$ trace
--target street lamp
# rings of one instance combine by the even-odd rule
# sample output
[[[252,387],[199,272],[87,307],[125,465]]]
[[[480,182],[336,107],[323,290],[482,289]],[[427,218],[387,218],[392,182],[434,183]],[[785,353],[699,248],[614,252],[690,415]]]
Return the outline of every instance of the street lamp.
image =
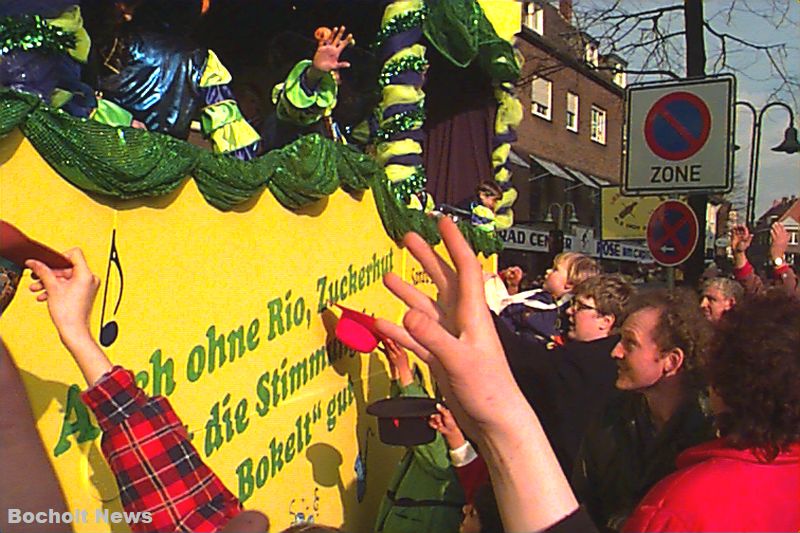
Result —
[[[789,123],[784,133],[784,139],[782,143],[772,149],[772,151],[793,154],[800,151],[797,130],[794,126],[794,114],[790,106],[782,102],[770,102],[757,111],[755,107],[749,101],[737,101],[736,105],[746,106],[753,113],[750,156],[748,178],[746,220],[751,227],[754,223],[755,213],[755,203],[757,194],[758,162],[760,152],[762,120],[767,110],[772,107],[777,106],[785,108],[789,114]]]
[[[560,230],[564,230],[564,219],[568,208],[571,215],[567,222],[569,224],[576,224],[580,222],[576,215],[576,208],[572,202],[565,202],[564,204],[556,203],[552,203],[548,206],[547,215],[544,221],[548,223],[555,223],[555,229]],[[554,218],[552,214],[552,208],[557,208],[557,216]]]

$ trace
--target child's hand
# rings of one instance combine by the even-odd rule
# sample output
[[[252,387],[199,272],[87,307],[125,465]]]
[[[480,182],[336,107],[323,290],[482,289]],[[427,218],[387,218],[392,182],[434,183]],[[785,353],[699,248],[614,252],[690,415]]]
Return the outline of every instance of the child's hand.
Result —
[[[501,278],[503,279],[510,285],[518,286],[523,278],[523,272],[521,268],[517,266],[513,266],[507,268],[500,272]]]
[[[30,291],[37,293],[37,301],[47,303],[51,318],[63,342],[67,344],[72,340],[89,336],[89,320],[93,304],[99,285],[99,279],[90,270],[80,249],[75,247],[64,254],[71,261],[75,268],[63,270],[50,269],[47,265],[33,259],[26,261],[26,266],[30,268],[38,279],[30,287]]]
[[[391,374],[393,379],[397,379],[403,387],[410,385],[413,381],[413,376],[407,354],[405,350],[395,342],[388,338],[383,340],[384,347],[384,351],[390,364]]]
[[[457,424],[450,410],[438,403],[436,407],[439,413],[431,415],[429,422],[430,427],[440,432],[445,439],[450,449],[456,449],[462,446],[466,441],[462,431]]]

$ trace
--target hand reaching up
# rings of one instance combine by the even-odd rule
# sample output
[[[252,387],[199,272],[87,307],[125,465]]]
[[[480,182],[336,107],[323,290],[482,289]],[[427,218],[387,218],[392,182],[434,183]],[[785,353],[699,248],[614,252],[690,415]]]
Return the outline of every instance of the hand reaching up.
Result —
[[[353,40],[352,34],[348,34],[345,38],[345,26],[333,28],[331,35],[324,35],[325,38],[318,41],[318,46],[312,61],[312,65],[317,71],[325,73],[333,70],[351,67],[350,63],[345,61],[338,61],[342,52]]]
[[[743,268],[747,262],[746,251],[752,242],[753,236],[746,225],[738,224],[731,229],[731,245],[734,257],[734,266],[737,268]]]
[[[39,279],[30,285],[30,291],[37,293],[37,301],[47,302],[48,310],[62,342],[75,359],[89,385],[93,384],[113,367],[110,362],[91,335],[89,323],[92,307],[99,285],[99,278],[92,273],[80,249],[74,248],[64,253],[73,265],[73,269],[63,270],[53,270],[43,263],[35,260],[29,260],[25,263]]]
[[[449,448],[452,450],[459,448],[466,442],[464,435],[453,417],[452,412],[443,405],[437,404],[436,406],[438,413],[430,416],[429,423],[430,426],[442,434]]]
[[[71,339],[89,335],[89,320],[94,301],[99,285],[99,280],[90,270],[80,249],[74,248],[64,253],[73,265],[73,269],[55,270],[41,262],[33,259],[27,261],[26,265],[38,279],[30,285],[30,291],[37,293],[37,301],[42,302],[46,301],[51,318],[63,342]]]
[[[749,247],[752,241],[753,237],[746,225],[738,224],[731,229],[731,246],[735,254],[736,253],[744,253]]]
[[[405,350],[395,342],[390,339],[383,339],[384,350],[390,365],[392,379],[397,379],[401,386],[405,387],[413,383],[414,379],[407,354]]]
[[[788,248],[789,242],[789,235],[783,224],[779,222],[775,222],[771,227],[770,233],[771,237],[770,252],[770,257],[773,259],[784,257]]]
[[[384,277],[384,284],[409,307],[401,327],[380,318],[375,324],[379,332],[414,352],[428,363],[458,422],[478,442],[489,469],[505,529],[509,531],[537,531],[545,529],[576,510],[578,505],[551,447],[534,412],[523,396],[511,373],[485,300],[481,267],[468,244],[453,221],[444,216],[439,221],[439,231],[455,267],[455,271],[418,234],[407,234],[403,241],[406,247],[421,264],[438,288],[438,299],[434,301],[392,273]]]
[[[505,393],[519,390],[511,374],[485,300],[481,267],[457,226],[447,216],[439,220],[439,228],[445,244],[456,266],[455,272],[419,235],[409,234],[402,241],[422,265],[440,291],[436,302],[390,272],[384,279],[386,286],[410,307],[403,320],[403,328],[381,319],[375,324],[379,331],[415,353],[428,363],[458,421],[472,434],[473,425],[490,427],[509,397]]]

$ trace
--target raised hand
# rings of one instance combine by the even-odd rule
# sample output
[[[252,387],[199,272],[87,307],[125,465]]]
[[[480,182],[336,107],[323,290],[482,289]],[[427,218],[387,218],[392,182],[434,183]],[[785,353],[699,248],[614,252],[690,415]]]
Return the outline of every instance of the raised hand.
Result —
[[[384,278],[385,285],[410,307],[403,320],[404,328],[379,319],[376,324],[379,331],[414,352],[429,364],[459,422],[469,430],[473,424],[490,426],[506,399],[503,392],[519,390],[511,374],[485,300],[481,267],[457,226],[448,217],[439,220],[439,227],[443,240],[456,267],[456,272],[418,235],[408,234],[403,242],[424,268],[439,289],[439,298],[435,302],[392,273]]]
[[[430,427],[436,430],[442,434],[451,450],[461,447],[466,441],[463,433],[456,422],[451,411],[441,404],[436,405],[438,413],[430,416],[429,423]]]
[[[345,38],[345,26],[333,28],[329,35],[327,32],[320,32],[322,37],[318,42],[318,46],[312,61],[312,66],[317,70],[323,73],[338,69],[346,68],[350,67],[350,63],[345,61],[338,61],[342,52],[353,40],[352,34],[348,34]]]
[[[457,226],[447,216],[439,219],[439,231],[455,267],[454,271],[419,235],[409,234],[403,240],[406,247],[421,264],[438,288],[439,299],[435,302],[392,273],[384,277],[384,284],[410,307],[404,317],[402,327],[382,319],[376,320],[376,328],[385,336],[413,351],[429,365],[458,423],[472,436],[477,439],[489,470],[505,529],[517,531],[536,531],[545,529],[577,509],[578,505],[537,418],[512,376],[485,300],[481,267]]]
[[[37,301],[47,302],[48,310],[62,342],[74,357],[88,384],[92,385],[112,367],[110,361],[91,336],[89,322],[93,304],[99,285],[99,279],[91,272],[80,249],[74,248],[64,253],[73,265],[72,269],[61,271],[53,270],[43,263],[35,260],[26,260],[26,265],[39,279],[30,285],[30,291],[37,293]]]
[[[744,253],[749,247],[752,241],[753,237],[746,225],[738,224],[731,229],[731,246],[734,253]]]
[[[392,378],[399,381],[401,386],[407,386],[414,382],[414,378],[410,366],[408,356],[405,350],[395,342],[387,338],[382,341],[384,346],[384,352],[387,356],[390,366]]]
[[[784,257],[789,244],[789,235],[783,224],[779,222],[775,222],[771,227],[770,234],[771,234],[770,255],[772,259],[780,258]]]
[[[74,248],[63,254],[73,263],[73,268],[66,270],[53,270],[43,263],[33,259],[26,261],[26,266],[31,269],[38,280],[30,285],[30,291],[37,293],[37,301],[46,302],[52,320],[62,338],[89,334],[89,320],[93,304],[99,285],[99,280],[90,270],[80,249]]]
[[[737,268],[743,268],[747,263],[746,251],[752,242],[753,236],[746,225],[739,224],[734,226],[731,230],[731,246],[733,251],[734,261],[734,266]]]

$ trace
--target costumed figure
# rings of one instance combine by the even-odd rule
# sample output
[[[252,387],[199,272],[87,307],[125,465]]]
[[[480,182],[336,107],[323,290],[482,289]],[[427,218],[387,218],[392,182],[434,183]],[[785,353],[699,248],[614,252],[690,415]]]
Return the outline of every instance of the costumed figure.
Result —
[[[4,0],[0,5],[0,86],[23,92],[34,94],[50,106],[61,109],[77,117],[87,117],[114,126],[129,126],[133,123],[131,114],[113,103],[96,97],[92,88],[81,80],[81,64],[87,61],[92,41],[84,28],[79,0]]]
[[[150,130],[168,134],[185,140],[188,136],[192,120],[199,118],[202,132],[211,142],[214,152],[230,154],[245,160],[253,159],[258,149],[260,137],[243,116],[229,86],[232,77],[213,51],[199,46],[185,35],[193,20],[201,15],[201,3],[188,0],[164,2],[145,0],[117,2],[118,20],[113,32],[98,45],[98,88],[104,98],[110,99],[127,109]]]
[[[437,207],[438,212],[452,215],[457,219],[462,218],[469,219],[472,225],[481,231],[490,232],[495,232],[495,212],[499,202],[503,197],[503,190],[497,182],[486,180],[480,183],[476,189],[475,195],[459,202],[454,206],[443,204]]]
[[[465,496],[450,458],[445,438],[437,431],[432,442],[410,446],[396,468],[379,508],[374,531],[388,533],[415,533],[425,531],[435,531],[441,533],[454,533],[459,530]],[[410,368],[407,355],[403,349],[391,340],[383,340],[392,373],[391,398],[430,398]],[[401,421],[397,427],[409,435],[417,431],[414,427],[405,428]],[[428,423],[424,418],[422,424],[427,427]]]
[[[347,145],[347,139],[332,115],[337,103],[340,81],[339,70],[349,68],[350,62],[339,60],[343,50],[355,42],[352,34],[345,34],[346,27],[342,26],[331,29],[324,27],[317,28],[314,35],[317,42],[317,47],[313,58],[299,61],[288,74],[286,80],[273,88],[272,99],[276,112],[267,119],[263,135],[268,148],[276,148],[287,144],[306,134],[320,133]]]

